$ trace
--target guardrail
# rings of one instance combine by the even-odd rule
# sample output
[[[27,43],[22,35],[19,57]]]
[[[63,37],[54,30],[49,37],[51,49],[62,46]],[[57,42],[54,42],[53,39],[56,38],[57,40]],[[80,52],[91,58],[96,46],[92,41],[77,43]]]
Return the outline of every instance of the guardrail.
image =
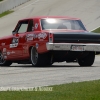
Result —
[[[1,2],[0,3],[0,13],[4,12],[13,8],[15,8],[15,7],[20,5],[28,1],[31,1],[29,0],[5,0]]]

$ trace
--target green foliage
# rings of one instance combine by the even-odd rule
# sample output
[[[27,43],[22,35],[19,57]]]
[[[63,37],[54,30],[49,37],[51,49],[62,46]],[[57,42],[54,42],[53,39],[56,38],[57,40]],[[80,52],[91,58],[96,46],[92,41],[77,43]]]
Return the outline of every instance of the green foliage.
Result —
[[[0,14],[0,18],[9,14],[15,11],[6,11]]]
[[[100,80],[95,81],[84,82],[74,83],[60,85],[57,85],[53,86],[53,91],[48,92],[44,91],[26,91],[28,92],[22,91],[16,92],[12,91],[2,92],[0,94],[0,100],[100,100]]]
[[[4,0],[0,0],[0,2],[2,1]]]

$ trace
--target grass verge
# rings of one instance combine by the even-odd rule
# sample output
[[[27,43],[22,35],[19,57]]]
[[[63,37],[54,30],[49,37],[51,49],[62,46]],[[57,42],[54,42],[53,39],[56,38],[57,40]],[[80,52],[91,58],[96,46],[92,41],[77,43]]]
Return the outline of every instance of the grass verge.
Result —
[[[0,14],[0,18],[9,14],[15,11],[6,11]]]
[[[48,92],[44,91],[21,91],[17,92],[19,91],[15,92],[11,91],[1,92],[0,95],[0,100],[100,100],[100,80],[96,80],[94,81],[84,82],[74,83],[59,85],[57,85],[53,86],[53,91]]]
[[[96,29],[91,32],[100,33],[100,27]]]

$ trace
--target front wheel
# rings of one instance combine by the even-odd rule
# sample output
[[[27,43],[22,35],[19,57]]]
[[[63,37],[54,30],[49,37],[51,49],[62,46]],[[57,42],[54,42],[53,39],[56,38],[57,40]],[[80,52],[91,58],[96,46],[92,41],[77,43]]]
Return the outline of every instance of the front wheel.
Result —
[[[95,52],[89,52],[89,53],[86,57],[78,59],[78,62],[80,66],[92,66],[94,62],[95,58]]]
[[[5,60],[3,55],[1,51],[0,54],[0,66],[9,66],[13,63],[10,61]]]

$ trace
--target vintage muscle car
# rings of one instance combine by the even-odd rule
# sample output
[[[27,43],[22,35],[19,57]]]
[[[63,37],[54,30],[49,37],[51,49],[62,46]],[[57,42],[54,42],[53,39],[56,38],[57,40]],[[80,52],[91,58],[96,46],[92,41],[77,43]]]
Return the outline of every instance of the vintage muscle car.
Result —
[[[46,66],[51,65],[55,62],[64,62],[62,61],[71,62],[79,62],[77,63],[81,66],[92,66],[92,65],[94,62],[95,58],[95,54],[100,52],[100,35],[95,33],[88,32],[84,26],[80,19],[77,18],[52,16],[39,16],[41,17],[26,18],[28,19],[19,20],[19,21],[15,28],[10,36],[4,37],[0,39],[0,66],[9,66],[13,63],[24,64],[32,64],[32,66]]]

